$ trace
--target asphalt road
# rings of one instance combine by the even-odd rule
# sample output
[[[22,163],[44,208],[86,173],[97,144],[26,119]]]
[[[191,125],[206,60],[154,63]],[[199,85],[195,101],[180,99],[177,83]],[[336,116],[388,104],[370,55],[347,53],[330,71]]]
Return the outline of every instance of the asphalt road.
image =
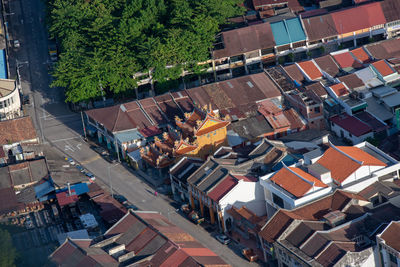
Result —
[[[62,154],[68,155],[95,175],[99,181],[108,186],[112,186],[114,193],[122,194],[132,203],[143,210],[152,210],[159,211],[176,225],[192,235],[205,246],[212,250],[228,263],[234,266],[258,266],[254,263],[250,263],[242,257],[237,255],[240,251],[233,243],[233,250],[215,240],[209,233],[199,226],[195,225],[177,213],[167,200],[160,196],[155,197],[151,187],[120,164],[111,165],[97,155],[80,137],[83,133],[80,115],[70,111],[64,101],[63,90],[55,88],[50,88],[51,77],[48,73],[47,67],[50,61],[48,53],[48,43],[44,22],[44,8],[41,0],[14,0],[5,2],[10,39],[18,39],[22,45],[18,50],[10,48],[9,59],[11,77],[16,78],[16,68],[19,67],[22,83],[22,87],[24,95],[30,95],[31,103],[27,110],[33,120],[39,136],[43,143],[48,143]]]

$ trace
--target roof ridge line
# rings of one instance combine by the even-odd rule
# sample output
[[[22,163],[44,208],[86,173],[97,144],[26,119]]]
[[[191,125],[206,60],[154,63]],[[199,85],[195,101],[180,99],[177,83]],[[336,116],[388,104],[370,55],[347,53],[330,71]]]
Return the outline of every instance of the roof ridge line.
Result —
[[[364,162],[362,161],[360,161],[354,158],[346,153],[335,146],[329,141],[329,143],[330,147],[342,154],[349,158],[357,163],[361,165],[363,165]]]
[[[286,165],[282,160],[282,163],[283,167],[289,171],[294,174],[298,177],[300,178],[304,181],[313,186],[315,185],[315,182],[312,182],[303,177],[299,174],[292,170],[288,167]]]

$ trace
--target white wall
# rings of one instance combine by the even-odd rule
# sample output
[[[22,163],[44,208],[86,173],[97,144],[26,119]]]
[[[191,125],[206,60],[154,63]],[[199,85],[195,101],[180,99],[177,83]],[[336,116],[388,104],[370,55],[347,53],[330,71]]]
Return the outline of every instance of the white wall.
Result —
[[[4,103],[3,104],[3,108],[0,108],[0,121],[3,116],[4,119],[8,119],[15,118],[14,113],[16,113],[19,115],[21,114],[20,110],[21,106],[21,104],[18,87],[16,86],[14,90],[9,94],[5,96],[0,98],[0,102]],[[7,106],[6,108],[4,102],[7,102]],[[10,103],[8,106],[8,102]]]
[[[244,206],[253,212],[258,216],[264,216],[266,213],[266,208],[264,195],[263,188],[260,184],[260,182],[249,182],[240,180],[238,184],[230,191],[219,201],[219,205],[223,214],[224,220],[227,218],[226,208],[231,206],[235,206],[236,208],[240,208]]]
[[[353,135],[351,137],[349,132],[339,126],[335,123],[333,127],[331,122],[331,130],[335,132],[337,136],[341,137],[341,133],[340,130],[342,130],[344,134],[344,137],[352,141],[353,144],[357,144],[362,142],[366,140],[365,139],[369,137],[373,137],[373,132],[368,133],[358,137]]]
[[[353,173],[342,182],[343,187],[344,186],[347,184],[355,181],[370,175],[375,171],[385,168],[384,166],[361,166]]]

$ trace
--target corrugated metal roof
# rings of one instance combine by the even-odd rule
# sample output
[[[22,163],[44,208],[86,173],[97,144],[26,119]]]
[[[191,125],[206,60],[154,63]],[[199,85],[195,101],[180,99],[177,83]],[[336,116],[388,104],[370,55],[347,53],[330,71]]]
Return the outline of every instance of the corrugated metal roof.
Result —
[[[299,18],[291,18],[293,19],[284,20],[277,22],[271,23],[271,27],[274,38],[277,46],[279,46],[297,42],[300,41],[304,41],[306,38],[305,34],[300,22]]]

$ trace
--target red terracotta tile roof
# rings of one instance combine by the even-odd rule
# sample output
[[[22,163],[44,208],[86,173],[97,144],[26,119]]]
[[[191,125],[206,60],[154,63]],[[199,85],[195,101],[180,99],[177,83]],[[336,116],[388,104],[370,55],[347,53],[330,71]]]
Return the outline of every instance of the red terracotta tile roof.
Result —
[[[331,13],[334,22],[337,30],[339,34],[343,34],[353,32],[364,29],[368,29],[368,28],[387,23],[381,7],[380,3],[376,2],[375,3],[367,4],[359,6],[352,8],[346,9]]]
[[[366,63],[370,62],[370,59],[368,55],[364,49],[362,48],[364,47],[360,47],[356,49],[353,49],[351,52],[354,56],[355,57],[359,60],[364,63]]]
[[[333,55],[333,57],[338,64],[342,69],[347,68],[361,68],[363,67],[361,63],[356,60],[350,53],[351,52],[346,52],[342,53]]]
[[[383,60],[379,60],[379,61],[372,63],[372,64],[378,71],[383,77],[387,76],[394,73],[393,69]]]
[[[363,165],[366,166],[386,166],[386,164],[375,158],[366,152],[356,147],[347,147],[339,146],[335,148],[330,147],[317,162],[318,163],[328,169],[331,173],[333,179],[339,183],[341,183],[359,168]]]
[[[343,83],[339,83],[331,86],[330,87],[338,97],[344,96],[349,94],[349,92],[346,87]]]
[[[400,223],[398,222],[393,221],[384,231],[381,235],[380,237],[385,241],[386,245],[387,245],[396,250],[399,252],[400,252]]]
[[[313,188],[313,183],[317,187],[327,187],[327,185],[323,183],[319,180],[310,174],[298,168],[294,167],[284,167],[277,172],[269,179],[279,186],[296,197],[299,198],[303,197],[306,194]]]
[[[216,202],[218,202],[223,197],[238,184],[238,180],[234,177],[231,175],[227,175],[220,183],[207,193],[208,197],[209,197]]]
[[[366,200],[357,195],[344,191],[338,190],[334,192],[334,193],[323,198],[305,205],[299,208],[289,211],[281,209],[264,225],[259,234],[264,239],[269,243],[273,243],[295,219],[302,220],[314,221],[318,221],[322,219],[324,215],[328,213],[333,210],[341,210],[353,199],[357,199]]]
[[[305,61],[297,63],[303,70],[308,76],[311,80],[316,80],[320,78],[322,78],[323,75],[322,74],[317,67],[314,62],[310,60],[311,61]]]
[[[139,129],[139,132],[145,137],[150,137],[158,135],[159,135],[163,132],[156,126],[151,126],[147,127]]]
[[[9,120],[1,121],[0,124],[0,145],[7,144],[10,142],[14,143],[28,141],[28,140],[37,139],[37,134],[30,117],[23,117]]]
[[[344,113],[339,115],[335,115],[335,116],[330,118],[329,120],[353,135],[358,137],[368,133],[373,131],[371,130],[373,130],[369,125],[365,123],[353,116],[348,115],[347,113]]]

